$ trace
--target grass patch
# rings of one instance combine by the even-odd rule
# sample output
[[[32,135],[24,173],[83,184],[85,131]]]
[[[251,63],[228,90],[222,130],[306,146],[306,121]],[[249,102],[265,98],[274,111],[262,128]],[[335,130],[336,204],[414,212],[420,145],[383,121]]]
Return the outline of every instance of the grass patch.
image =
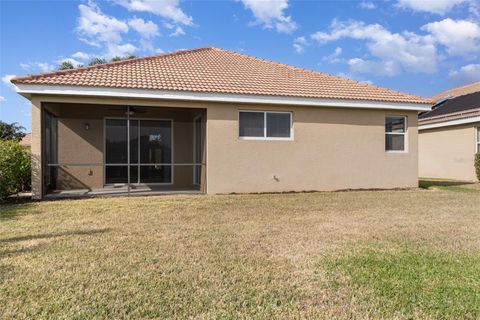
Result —
[[[463,181],[448,180],[430,179],[422,178],[419,182],[419,187],[425,189],[435,189],[456,192],[480,192],[480,183],[467,182]]]
[[[327,264],[333,287],[339,287],[344,286],[351,287],[351,295],[357,297],[364,304],[372,304],[379,310],[382,317],[416,318],[420,317],[457,319],[461,318],[476,319],[480,318],[480,255],[468,253],[456,253],[405,246],[395,250],[366,249],[356,254],[334,259]]]
[[[11,319],[136,319],[147,318],[170,319],[198,318],[207,319],[333,318],[337,319],[368,318],[385,318],[397,308],[407,314],[418,312],[443,318],[474,315],[473,302],[465,296],[469,291],[478,289],[478,268],[473,266],[480,251],[480,197],[476,193],[431,192],[409,191],[374,191],[252,195],[127,197],[35,202],[0,206],[0,318]],[[447,294],[423,292],[425,284],[403,289],[412,291],[412,296],[438,306],[436,299],[446,299],[451,306],[433,311],[416,307],[415,303],[390,305],[388,312],[378,307],[372,309],[373,301],[384,302],[367,287],[328,280],[333,268],[328,257],[351,257],[350,252],[366,252],[372,248],[382,247],[387,252],[398,253],[399,244],[413,246],[397,260],[391,255],[392,264],[425,263],[431,271],[421,271],[420,275],[427,277],[434,288],[442,285],[439,279],[447,273],[445,286]],[[372,268],[375,274],[388,273],[367,259],[363,273]],[[472,256],[460,254],[450,256],[444,252],[469,252]],[[424,247],[435,248],[433,253],[419,249]],[[339,264],[339,276],[346,274]],[[381,262],[382,255],[372,256]],[[453,291],[459,298],[452,299]]]

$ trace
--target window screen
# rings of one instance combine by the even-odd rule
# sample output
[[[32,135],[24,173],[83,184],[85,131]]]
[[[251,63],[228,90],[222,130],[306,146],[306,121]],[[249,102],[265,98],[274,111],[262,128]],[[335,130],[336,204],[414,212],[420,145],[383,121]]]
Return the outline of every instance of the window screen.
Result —
[[[291,125],[292,127],[291,116],[292,116],[290,112],[270,112],[248,111],[241,111],[239,114],[239,137],[264,138],[266,139],[270,138],[274,139],[291,138]]]
[[[267,137],[273,137],[288,138],[290,137],[291,117],[291,113],[271,113],[267,112]]]
[[[405,151],[405,144],[406,122],[406,117],[400,116],[387,116],[385,122],[385,147],[386,151]]]
[[[264,119],[265,115],[264,112],[240,112],[239,117],[239,133],[240,137],[264,137],[264,124],[265,120]]]

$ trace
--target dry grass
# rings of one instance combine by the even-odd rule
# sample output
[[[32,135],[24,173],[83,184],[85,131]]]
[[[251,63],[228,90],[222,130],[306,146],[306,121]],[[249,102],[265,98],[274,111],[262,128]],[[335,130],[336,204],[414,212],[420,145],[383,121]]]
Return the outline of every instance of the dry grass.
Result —
[[[302,318],[469,318],[480,317],[480,282],[475,265],[480,257],[480,195],[474,192],[416,191],[393,191],[221,196],[181,196],[110,198],[47,202],[4,206],[0,219],[0,318]],[[435,274],[423,273],[412,281],[411,272],[401,271],[410,268],[435,268],[438,264],[447,266]],[[422,299],[410,301],[401,294],[392,303],[392,291],[410,292],[413,286]],[[441,298],[450,299],[451,308],[439,308]],[[439,287],[446,293],[438,296],[424,293]],[[367,272],[356,273],[356,269],[375,272],[372,280]],[[400,271],[391,270],[392,258]],[[474,297],[467,301],[461,299],[471,293]]]

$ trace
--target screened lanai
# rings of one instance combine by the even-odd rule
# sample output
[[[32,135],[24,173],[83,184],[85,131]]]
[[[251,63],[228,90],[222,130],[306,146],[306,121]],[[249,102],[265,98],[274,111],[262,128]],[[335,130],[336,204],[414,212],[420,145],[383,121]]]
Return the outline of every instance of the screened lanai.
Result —
[[[43,169],[44,197],[95,196],[126,194],[191,193],[205,193],[205,169],[205,109],[195,108],[150,107],[136,106],[80,104],[66,103],[43,103],[42,126]]]

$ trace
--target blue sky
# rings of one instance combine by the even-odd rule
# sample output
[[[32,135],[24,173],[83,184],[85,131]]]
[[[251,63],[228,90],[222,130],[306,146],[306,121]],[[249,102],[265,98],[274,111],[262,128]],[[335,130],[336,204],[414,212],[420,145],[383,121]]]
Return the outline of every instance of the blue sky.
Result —
[[[429,96],[444,89],[480,80],[480,0],[446,0],[336,1],[241,0],[237,1],[120,0],[99,1],[9,1],[2,0],[0,7],[0,120],[8,122],[18,122],[30,131],[30,107],[27,100],[16,94],[8,79],[14,75],[44,72],[55,69],[62,60],[68,59],[75,64],[88,62],[92,57],[108,58],[132,54],[143,56],[196,47],[215,46],[271,60],[341,76],[423,96]]]

